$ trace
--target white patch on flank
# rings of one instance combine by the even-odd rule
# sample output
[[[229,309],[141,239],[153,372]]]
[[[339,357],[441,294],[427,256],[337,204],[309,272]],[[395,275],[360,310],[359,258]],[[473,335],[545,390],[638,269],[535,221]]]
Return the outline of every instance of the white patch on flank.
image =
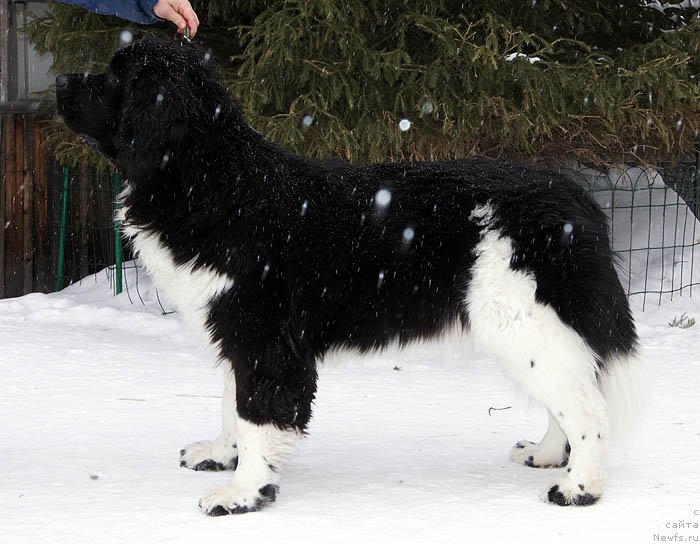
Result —
[[[262,498],[258,490],[267,485],[278,485],[281,469],[284,462],[302,436],[300,432],[288,430],[282,430],[271,424],[258,425],[238,417],[237,428],[237,436],[239,459],[238,466],[231,484],[213,489],[200,500],[200,507],[206,514],[220,505],[229,511],[240,509],[254,509]]]
[[[184,461],[187,468],[192,468],[204,461],[211,460],[221,464],[228,468],[232,468],[233,460],[238,457],[237,442],[237,421],[235,376],[233,370],[228,370],[226,373],[222,404],[222,429],[220,434],[213,442],[206,440],[193,443],[184,448],[185,453],[181,457],[181,461]]]
[[[170,301],[174,303],[190,327],[203,334],[207,341],[211,342],[211,334],[206,325],[210,303],[213,298],[230,289],[234,283],[233,278],[215,271],[208,266],[195,269],[196,260],[195,258],[181,265],[175,263],[171,251],[161,242],[156,234],[144,232],[140,228],[125,224],[124,233],[131,238],[133,246],[158,288],[163,290]],[[121,213],[126,214],[126,206]]]
[[[566,435],[572,448],[569,464],[570,471],[557,484],[567,500],[589,493],[595,497],[599,496],[604,485],[607,445],[610,429],[607,404],[596,383],[596,365],[594,355],[584,340],[572,329],[562,322],[552,308],[535,301],[536,281],[533,275],[511,269],[512,240],[496,231],[486,231],[475,249],[476,261],[472,270],[472,278],[465,294],[465,304],[469,313],[473,338],[477,345],[498,358],[508,373],[534,397],[549,409]]]

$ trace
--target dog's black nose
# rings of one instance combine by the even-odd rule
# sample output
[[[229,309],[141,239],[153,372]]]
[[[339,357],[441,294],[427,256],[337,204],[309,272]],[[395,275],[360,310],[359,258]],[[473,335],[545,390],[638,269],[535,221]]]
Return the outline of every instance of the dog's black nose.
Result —
[[[68,83],[68,78],[63,74],[59,74],[56,78],[56,89],[63,89],[67,87]]]

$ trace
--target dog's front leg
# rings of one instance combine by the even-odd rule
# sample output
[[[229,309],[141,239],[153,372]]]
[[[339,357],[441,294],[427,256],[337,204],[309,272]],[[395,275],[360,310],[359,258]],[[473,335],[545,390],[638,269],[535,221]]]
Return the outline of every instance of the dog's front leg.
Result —
[[[180,452],[180,465],[196,471],[206,470],[210,471],[231,470],[236,468],[238,460],[236,421],[237,417],[236,410],[236,392],[235,375],[233,369],[228,369],[226,373],[222,404],[222,431],[214,441],[204,440],[187,445]]]
[[[290,346],[282,344],[257,351],[239,353],[233,366],[235,375],[236,387],[238,465],[231,484],[214,489],[201,499],[200,508],[208,515],[214,516],[254,511],[275,500],[279,487],[280,474],[285,460],[303,434],[311,414],[311,405],[316,387],[316,371],[313,359],[301,357],[298,352]]]

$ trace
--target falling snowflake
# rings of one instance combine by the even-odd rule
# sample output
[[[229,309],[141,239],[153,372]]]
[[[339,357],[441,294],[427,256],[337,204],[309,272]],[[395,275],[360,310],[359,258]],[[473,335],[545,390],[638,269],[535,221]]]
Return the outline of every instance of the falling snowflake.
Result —
[[[682,129],[684,125],[684,118],[681,114],[676,121],[675,126],[676,132],[680,132]]]
[[[120,32],[119,36],[120,46],[125,46],[131,44],[133,41],[134,37],[133,33],[129,30],[125,29]]]
[[[391,192],[387,189],[383,188],[378,191],[375,196],[375,203],[377,206],[384,207],[388,206],[391,201],[392,197]]]
[[[383,270],[381,270],[378,276],[377,289],[380,289],[382,286],[384,282],[385,275],[385,271]]]

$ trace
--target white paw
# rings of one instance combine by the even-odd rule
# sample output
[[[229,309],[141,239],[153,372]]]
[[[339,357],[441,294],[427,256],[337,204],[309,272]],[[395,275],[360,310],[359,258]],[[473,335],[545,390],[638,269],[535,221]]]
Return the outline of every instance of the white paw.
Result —
[[[571,505],[584,506],[594,504],[601,496],[604,485],[604,481],[600,479],[590,480],[584,482],[582,478],[576,478],[570,472],[567,476],[561,479],[552,486],[543,497],[543,500],[548,501],[563,506]]]
[[[567,464],[569,455],[568,449],[557,446],[547,445],[542,443],[538,444],[526,440],[522,440],[515,444],[511,451],[510,456],[513,461],[530,467],[541,468],[551,468],[562,467]]]
[[[257,510],[269,503],[274,502],[278,489],[278,485],[268,484],[257,489],[244,489],[235,484],[219,487],[212,490],[201,498],[199,503],[199,507],[206,515],[215,516],[252,512]]]
[[[216,442],[206,441],[200,441],[188,445],[180,451],[180,466],[186,467],[196,471],[208,470],[210,471],[235,470],[238,459],[238,453],[236,445],[230,445],[227,447]]]

